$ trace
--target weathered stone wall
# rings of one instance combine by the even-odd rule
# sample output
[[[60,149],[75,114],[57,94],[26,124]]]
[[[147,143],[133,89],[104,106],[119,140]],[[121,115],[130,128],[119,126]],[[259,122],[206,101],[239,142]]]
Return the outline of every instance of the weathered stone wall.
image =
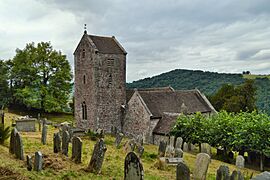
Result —
[[[153,136],[154,142],[152,142],[156,145],[159,145],[160,143],[160,141],[164,141],[168,143],[169,143],[169,136],[161,135],[153,134]]]
[[[89,35],[84,35],[77,48],[74,54],[75,62],[75,100],[74,107],[75,119],[78,127],[86,129],[97,130],[95,129],[101,128],[105,130],[105,132],[110,132],[112,126],[116,127],[121,130],[121,120],[123,119],[120,106],[125,104],[126,92],[125,86],[126,78],[126,55],[122,54],[103,54],[96,51],[93,43],[87,36]],[[87,109],[87,120],[82,120],[82,103],[85,102]],[[108,68],[108,59],[113,60]],[[82,56],[85,50],[85,57]]]
[[[150,128],[148,129],[150,129],[149,133],[150,131],[149,138],[149,143],[154,143],[153,131],[156,126],[160,120],[161,119],[150,119]]]
[[[151,114],[146,110],[140,97],[137,92],[135,92],[129,101],[128,104],[123,130],[125,135],[131,137],[137,137],[142,134],[144,142],[151,143],[150,138],[151,135],[150,130],[150,116]]]

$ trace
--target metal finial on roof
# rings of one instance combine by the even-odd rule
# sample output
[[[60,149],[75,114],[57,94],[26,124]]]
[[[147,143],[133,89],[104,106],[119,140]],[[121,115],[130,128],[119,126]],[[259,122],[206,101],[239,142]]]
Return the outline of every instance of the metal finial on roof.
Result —
[[[87,24],[84,24],[84,34],[87,34]]]

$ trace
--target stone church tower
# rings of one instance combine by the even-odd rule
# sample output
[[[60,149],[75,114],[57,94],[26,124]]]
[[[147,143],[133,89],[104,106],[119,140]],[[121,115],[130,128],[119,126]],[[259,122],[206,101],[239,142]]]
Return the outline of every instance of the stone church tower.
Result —
[[[85,31],[74,53],[75,69],[75,90],[74,94],[75,98],[74,110],[77,127],[88,129],[94,131],[101,127],[106,132],[111,132],[112,129],[116,128],[121,131],[122,129],[124,118],[124,109],[126,102],[126,89],[125,85],[126,81],[126,57],[127,53],[124,49],[114,37],[106,37],[90,35]]]

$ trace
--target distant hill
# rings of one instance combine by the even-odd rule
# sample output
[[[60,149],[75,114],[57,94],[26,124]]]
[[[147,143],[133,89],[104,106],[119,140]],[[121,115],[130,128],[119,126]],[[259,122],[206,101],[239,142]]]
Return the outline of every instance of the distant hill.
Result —
[[[177,90],[192,89],[196,88],[208,96],[214,93],[224,84],[231,84],[238,85],[244,82],[246,78],[255,79],[255,83],[257,90],[257,94],[256,98],[257,100],[256,104],[259,109],[266,112],[270,115],[270,76],[256,75],[248,75],[236,74],[220,73],[196,70],[189,70],[177,69],[169,72],[163,73],[159,75],[148,78],[143,79],[136,81],[131,82],[133,83],[127,83],[127,88],[145,88],[170,86]]]

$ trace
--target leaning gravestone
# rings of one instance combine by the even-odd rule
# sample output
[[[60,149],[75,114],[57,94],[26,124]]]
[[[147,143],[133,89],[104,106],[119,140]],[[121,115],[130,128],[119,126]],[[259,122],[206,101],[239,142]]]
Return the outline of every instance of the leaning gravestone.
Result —
[[[230,180],[244,180],[244,178],[241,172],[242,171],[238,171],[234,170],[232,173],[231,178],[230,176]]]
[[[158,152],[158,156],[160,157],[164,157],[165,155],[166,150],[167,142],[163,141],[160,141]]]
[[[27,162],[26,161],[27,165],[27,170],[30,171],[32,170],[32,165],[33,167],[32,162],[32,157],[29,155],[26,156]]]
[[[116,148],[120,148],[119,147],[124,135],[122,134],[124,133],[117,133],[116,135],[115,144]]]
[[[189,150],[188,145],[185,141],[183,145],[183,150],[184,152],[188,152]]]
[[[15,155],[17,159],[24,160],[24,151],[22,139],[19,133],[20,132],[16,133],[15,140]]]
[[[176,169],[176,180],[190,180],[190,171],[187,165],[183,162],[179,162]]]
[[[144,174],[143,167],[141,163],[139,158],[138,158],[134,152],[129,152],[126,157],[125,159],[124,170],[124,180],[143,180],[144,178]]]
[[[70,137],[68,131],[64,131],[62,134],[62,153],[67,156],[68,156],[68,150]]]
[[[179,148],[182,149],[183,139],[180,137],[179,136],[176,140],[175,148]]]
[[[82,146],[82,142],[81,138],[77,137],[73,137],[72,142],[72,159],[74,159],[75,163],[81,163]]]
[[[196,157],[195,166],[193,174],[194,179],[199,180],[205,180],[206,178],[208,168],[210,161],[210,156],[208,154],[204,153],[199,153]]]
[[[269,180],[270,178],[270,172],[265,171],[265,172],[260,173],[260,174],[253,178],[251,179],[254,180]]]
[[[34,170],[37,171],[41,171],[42,169],[43,159],[42,158],[42,154],[39,150],[38,152],[35,152],[34,166]]]
[[[42,128],[42,136],[41,141],[44,146],[46,144],[47,134],[47,127],[48,127],[45,123]]]
[[[16,135],[18,132],[16,128],[13,128],[11,132],[10,138],[10,142],[9,151],[12,155],[13,154],[15,153],[15,139]]]
[[[95,144],[92,156],[89,164],[87,170],[91,172],[98,173],[102,172],[101,171],[101,169],[105,155],[105,153],[107,149],[103,139],[102,137],[101,140],[100,138],[96,144]]]
[[[54,153],[59,153],[61,150],[61,137],[59,132],[55,133],[54,132],[53,141]]]
[[[244,168],[245,160],[243,156],[242,155],[238,155],[236,159],[236,164],[237,168]]]
[[[201,143],[201,153],[205,153],[209,155],[211,158],[211,146],[207,143]]]
[[[221,165],[217,171],[216,178],[216,180],[230,180],[230,174],[228,166],[222,165]]]

